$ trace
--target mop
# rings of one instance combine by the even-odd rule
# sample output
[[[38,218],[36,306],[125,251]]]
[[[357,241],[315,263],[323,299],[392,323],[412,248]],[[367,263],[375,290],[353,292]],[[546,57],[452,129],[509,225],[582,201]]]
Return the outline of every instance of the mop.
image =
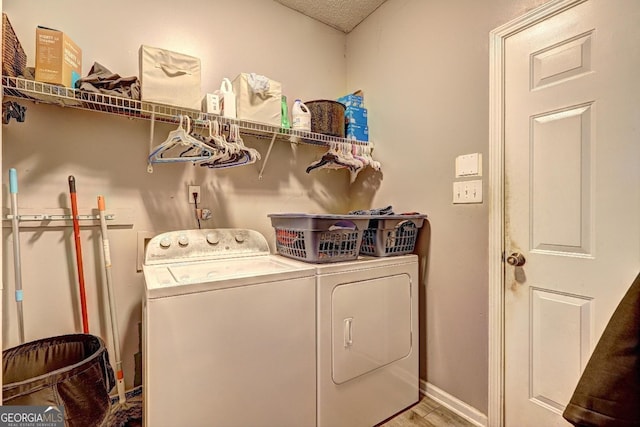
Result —
[[[17,202],[18,185],[17,182],[17,172],[15,168],[10,168],[9,173],[11,204],[12,224],[14,263],[15,287],[15,299],[17,306],[19,337],[21,345],[25,341],[24,330],[23,308],[22,303],[23,299],[20,252],[19,227],[19,222]]]
[[[103,426],[126,426],[130,420],[141,420],[142,412],[141,397],[131,403],[127,403],[127,399],[125,391],[124,377],[120,352],[120,340],[115,302],[115,297],[112,280],[111,265],[110,246],[107,233],[107,228],[105,215],[105,202],[103,196],[98,196],[98,204],[102,241],[106,279],[110,312],[112,337],[116,367],[116,381],[118,397],[117,403],[112,406],[108,415],[103,423]]]
[[[69,176],[68,178],[71,202],[73,228],[75,241],[76,257],[79,285],[80,296],[82,316],[83,330],[85,334],[89,333],[87,307],[85,287],[83,267],[83,263],[81,246],[77,204],[75,181],[74,176]]]

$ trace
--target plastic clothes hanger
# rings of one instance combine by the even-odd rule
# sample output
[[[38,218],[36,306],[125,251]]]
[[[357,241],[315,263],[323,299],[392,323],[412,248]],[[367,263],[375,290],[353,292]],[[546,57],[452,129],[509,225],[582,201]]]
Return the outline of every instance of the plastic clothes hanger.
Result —
[[[186,131],[188,135],[207,145],[207,148],[211,146],[212,156],[213,156],[217,148],[211,144],[208,138],[195,130],[195,125],[192,129],[189,125],[189,122],[187,122],[187,129]],[[191,144],[184,150],[184,151],[180,153],[180,157],[184,157],[185,155],[193,150],[197,149],[197,147]],[[201,121],[205,128],[208,121]],[[198,120],[195,120],[194,123],[198,123]],[[189,120],[188,116],[186,120]]]
[[[238,124],[232,124],[230,127],[230,132],[229,140],[236,143],[239,147],[241,151],[242,151],[248,155],[251,161],[250,163],[254,163],[257,160],[261,159],[261,155],[256,149],[250,148],[245,146],[242,138],[240,132]]]
[[[351,181],[354,182],[358,174],[365,166],[365,162],[364,162],[353,155],[353,151],[354,146],[350,143],[343,143],[343,153],[345,154],[344,159],[354,165],[354,169],[350,169]]]
[[[350,170],[355,170],[356,166],[354,163],[347,160],[341,155],[341,151],[338,147],[336,143],[330,143],[330,147],[328,151],[323,155],[321,159],[313,163],[307,167],[306,172],[308,173],[312,170],[319,168],[337,169],[346,168]]]
[[[225,160],[217,159],[213,161],[209,161],[199,164],[204,167],[219,169],[240,166],[251,163],[249,156],[245,153],[236,153],[232,154],[230,158]]]
[[[324,153],[320,159],[310,164],[307,168],[306,172],[308,173],[315,169],[321,168],[326,169],[339,169],[344,166],[339,164],[340,159],[339,159],[336,148],[334,143],[329,143],[329,148],[326,153]]]
[[[222,131],[221,124],[216,120],[211,124],[213,125],[210,131],[212,130],[214,139],[221,150],[220,155],[214,160],[218,163],[223,162],[230,161],[235,158],[234,156],[240,152],[239,145],[229,142]]]
[[[260,154],[257,150],[245,146],[241,136],[239,126],[235,124],[231,124],[229,130],[229,138],[228,143],[236,147],[237,152],[232,155],[234,157],[224,162],[214,162],[213,166],[219,168],[226,167],[230,167],[255,163],[255,161],[261,158]]]
[[[200,133],[194,133],[193,136],[203,142],[210,147],[213,152],[212,158],[210,160],[218,156],[221,156],[226,150],[222,143],[218,139],[213,133],[212,129],[214,126],[214,124],[209,120],[204,121],[205,127],[208,131],[207,135]],[[215,125],[219,127],[219,125],[216,120]]]
[[[360,171],[364,168],[365,164],[360,160],[355,158],[352,153],[352,144],[344,142],[339,144],[339,151],[338,151],[341,163],[345,163],[349,165],[348,169],[349,169],[352,181],[354,181]]]
[[[222,128],[218,122],[214,120],[214,136],[219,144],[224,150],[226,154],[230,156],[236,154],[240,152],[240,149],[238,145],[230,142],[222,131]]]
[[[352,143],[340,143],[341,153],[341,157],[344,162],[352,164],[357,172],[364,167],[364,162],[358,159],[356,159],[352,152]]]
[[[379,171],[381,170],[381,163],[377,161],[374,160],[371,153],[372,149],[372,147],[368,145],[364,147],[363,146],[363,151],[364,157],[368,159],[369,160],[369,164],[374,170]]]
[[[185,116],[180,116],[179,127],[169,133],[166,140],[154,149],[148,157],[148,164],[159,163],[191,162],[195,163],[205,161],[211,158],[213,153],[210,147],[189,134],[190,128],[190,118]],[[167,156],[168,152],[177,147],[182,147],[182,151],[183,155],[179,155],[175,157]],[[195,154],[187,156],[183,154],[195,149]],[[187,130],[183,127],[183,122],[186,118]],[[183,148],[189,148],[186,150]]]
[[[352,144],[352,153],[355,159],[356,159],[362,162],[365,167],[370,165],[370,160],[365,157],[364,157],[362,153],[363,149],[361,145],[357,144]]]
[[[228,150],[225,139],[221,136],[220,131],[220,126],[219,122],[215,119],[212,123],[209,119],[208,124],[208,128],[209,136],[210,140],[215,147],[222,153],[226,153]]]
[[[197,138],[209,146],[213,152],[212,156],[204,162],[200,162],[200,166],[208,166],[221,159],[225,159],[229,157],[228,148],[225,140],[219,135],[219,123],[216,121],[212,122],[208,119],[205,123],[208,134],[206,135],[199,133],[192,135]]]
[[[218,121],[210,122],[209,130],[211,138],[214,142],[216,147],[220,147],[217,155],[205,162],[200,163],[200,166],[212,168],[225,168],[243,165],[249,163],[251,159],[242,149],[241,145],[236,141],[231,141],[231,139],[241,139],[239,136],[239,129],[236,124],[236,129],[230,128],[230,136],[229,141],[225,138],[224,134],[220,133],[220,127]]]

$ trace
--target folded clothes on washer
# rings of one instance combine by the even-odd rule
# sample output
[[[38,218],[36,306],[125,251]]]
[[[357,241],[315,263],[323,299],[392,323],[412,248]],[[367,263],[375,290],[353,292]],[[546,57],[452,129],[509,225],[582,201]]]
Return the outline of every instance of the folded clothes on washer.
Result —
[[[367,210],[358,210],[350,211],[349,214],[352,215],[394,215],[393,209],[391,205],[384,208],[379,208]]]

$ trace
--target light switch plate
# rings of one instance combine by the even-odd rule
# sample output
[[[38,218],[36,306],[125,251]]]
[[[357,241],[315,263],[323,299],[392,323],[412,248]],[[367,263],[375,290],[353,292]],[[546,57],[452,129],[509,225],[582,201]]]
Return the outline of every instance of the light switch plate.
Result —
[[[455,167],[456,177],[473,176],[482,176],[482,155],[479,153],[472,153],[474,154],[469,154],[458,156],[455,161]]]
[[[472,181],[459,181],[453,183],[453,204],[479,203],[482,203],[483,199],[482,190],[482,180],[476,180]]]

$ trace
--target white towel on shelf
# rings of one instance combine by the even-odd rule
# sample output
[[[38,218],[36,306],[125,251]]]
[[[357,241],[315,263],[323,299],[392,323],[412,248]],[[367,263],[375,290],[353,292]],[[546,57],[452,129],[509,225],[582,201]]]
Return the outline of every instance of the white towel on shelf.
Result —
[[[247,81],[252,90],[254,94],[258,94],[262,95],[268,92],[270,88],[270,80],[265,76],[254,73],[250,73],[248,76]]]

